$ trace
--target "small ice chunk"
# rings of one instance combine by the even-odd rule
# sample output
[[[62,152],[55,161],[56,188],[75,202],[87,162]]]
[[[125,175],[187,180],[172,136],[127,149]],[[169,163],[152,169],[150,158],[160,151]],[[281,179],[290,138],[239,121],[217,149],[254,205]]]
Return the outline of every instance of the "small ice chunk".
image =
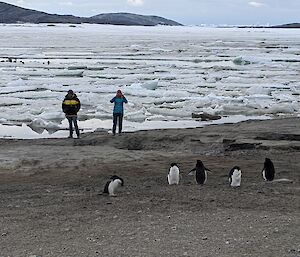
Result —
[[[145,116],[146,111],[145,108],[143,108],[135,112],[133,112],[126,114],[126,119],[134,122],[144,122],[146,118],[146,114]]]
[[[158,79],[156,80],[142,84],[141,87],[149,90],[155,90],[158,86],[159,79],[158,81]]]
[[[240,56],[240,57],[235,58],[233,61],[234,64],[239,65],[248,65],[252,63],[248,60],[245,60],[245,58]]]
[[[56,124],[52,122],[48,122],[40,118],[37,118],[28,124],[28,125],[32,130],[40,134],[42,134],[43,133],[45,129],[51,134],[61,129],[60,128],[57,124]]]

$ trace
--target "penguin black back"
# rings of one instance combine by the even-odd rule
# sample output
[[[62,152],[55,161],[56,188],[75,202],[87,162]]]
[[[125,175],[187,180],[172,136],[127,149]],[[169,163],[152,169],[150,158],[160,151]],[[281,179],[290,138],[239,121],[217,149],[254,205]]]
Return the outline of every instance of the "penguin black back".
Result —
[[[207,173],[203,163],[201,160],[197,160],[196,167],[196,182],[199,184],[205,184],[205,183],[207,179]]]
[[[108,188],[111,181],[107,181],[107,183],[106,183],[104,188],[103,193],[108,194],[109,193]]]
[[[273,162],[268,158],[265,158],[264,167],[262,171],[263,178],[267,181],[272,181],[274,179],[275,175],[275,170]]]
[[[122,182],[121,185],[122,186],[124,186],[124,180],[120,177],[116,175],[114,175],[110,178],[112,182],[113,181],[118,179]]]
[[[178,167],[177,163],[172,163],[171,162],[170,167],[177,166]]]

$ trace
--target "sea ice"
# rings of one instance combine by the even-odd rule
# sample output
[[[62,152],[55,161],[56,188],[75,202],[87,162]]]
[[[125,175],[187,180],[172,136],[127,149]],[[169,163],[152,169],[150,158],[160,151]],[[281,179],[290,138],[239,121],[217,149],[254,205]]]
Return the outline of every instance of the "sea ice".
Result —
[[[127,27],[84,24],[71,29],[67,25],[61,24],[51,28],[46,25],[18,24],[1,27],[0,48],[0,114],[0,124],[25,125],[9,127],[0,126],[0,137],[8,135],[22,137],[22,130],[25,136],[34,137],[27,125],[32,124],[35,129],[42,130],[51,127],[64,129],[51,135],[45,130],[38,137],[66,136],[67,122],[61,109],[61,103],[67,91],[73,89],[83,104],[78,116],[80,125],[86,132],[99,128],[111,129],[113,105],[109,102],[118,89],[122,90],[129,102],[125,105],[124,130],[170,127],[188,127],[199,126],[199,122],[192,120],[191,113],[206,112],[210,114],[220,114],[224,117],[215,124],[254,118],[271,118],[277,115],[299,115],[300,109],[299,56],[297,51],[300,40],[300,32],[296,30],[272,29],[205,28],[201,27]],[[7,62],[8,58],[11,58],[17,62]]]

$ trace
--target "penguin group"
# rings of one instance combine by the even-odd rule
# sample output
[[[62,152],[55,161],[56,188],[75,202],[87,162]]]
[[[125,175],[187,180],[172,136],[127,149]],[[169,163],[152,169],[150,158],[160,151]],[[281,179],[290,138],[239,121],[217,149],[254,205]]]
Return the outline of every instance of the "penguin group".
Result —
[[[207,181],[208,176],[208,172],[211,172],[211,170],[204,166],[203,162],[201,160],[197,160],[195,168],[194,168],[187,174],[195,176],[196,183],[200,185],[204,185]],[[228,181],[230,186],[233,187],[239,187],[241,186],[242,176],[242,171],[240,167],[238,166],[234,166],[229,172],[228,177]],[[270,181],[274,180],[275,174],[275,170],[273,162],[268,158],[265,158],[264,166],[262,170],[262,176],[265,181]],[[167,177],[169,185],[177,184],[178,185],[179,183],[180,173],[178,165],[176,163],[172,163]]]
[[[196,165],[188,174],[189,175],[195,176],[196,183],[203,186],[207,182],[208,174],[211,170],[204,166],[203,162],[201,160],[197,160]],[[116,196],[116,191],[119,187],[124,186],[124,180],[120,177],[114,174],[110,179],[105,185],[103,192],[103,194],[107,194],[110,196]],[[228,177],[229,185],[234,188],[241,186],[242,176],[242,169],[238,166],[234,166],[229,172]],[[169,185],[178,185],[180,181],[180,171],[179,166],[175,163],[171,163],[167,176],[167,180]],[[265,181],[270,181],[274,180],[275,174],[275,170],[273,162],[269,158],[265,158],[264,165],[262,171],[262,176]]]

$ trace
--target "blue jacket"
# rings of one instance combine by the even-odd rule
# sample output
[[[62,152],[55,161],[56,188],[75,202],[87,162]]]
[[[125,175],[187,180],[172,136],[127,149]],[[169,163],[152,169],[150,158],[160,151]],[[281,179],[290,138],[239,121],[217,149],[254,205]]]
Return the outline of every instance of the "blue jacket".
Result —
[[[123,103],[127,103],[128,102],[126,98],[125,97],[119,98],[120,97],[115,97],[109,101],[112,103],[114,103],[114,106],[113,113],[119,113],[123,114],[124,110],[123,105]]]

